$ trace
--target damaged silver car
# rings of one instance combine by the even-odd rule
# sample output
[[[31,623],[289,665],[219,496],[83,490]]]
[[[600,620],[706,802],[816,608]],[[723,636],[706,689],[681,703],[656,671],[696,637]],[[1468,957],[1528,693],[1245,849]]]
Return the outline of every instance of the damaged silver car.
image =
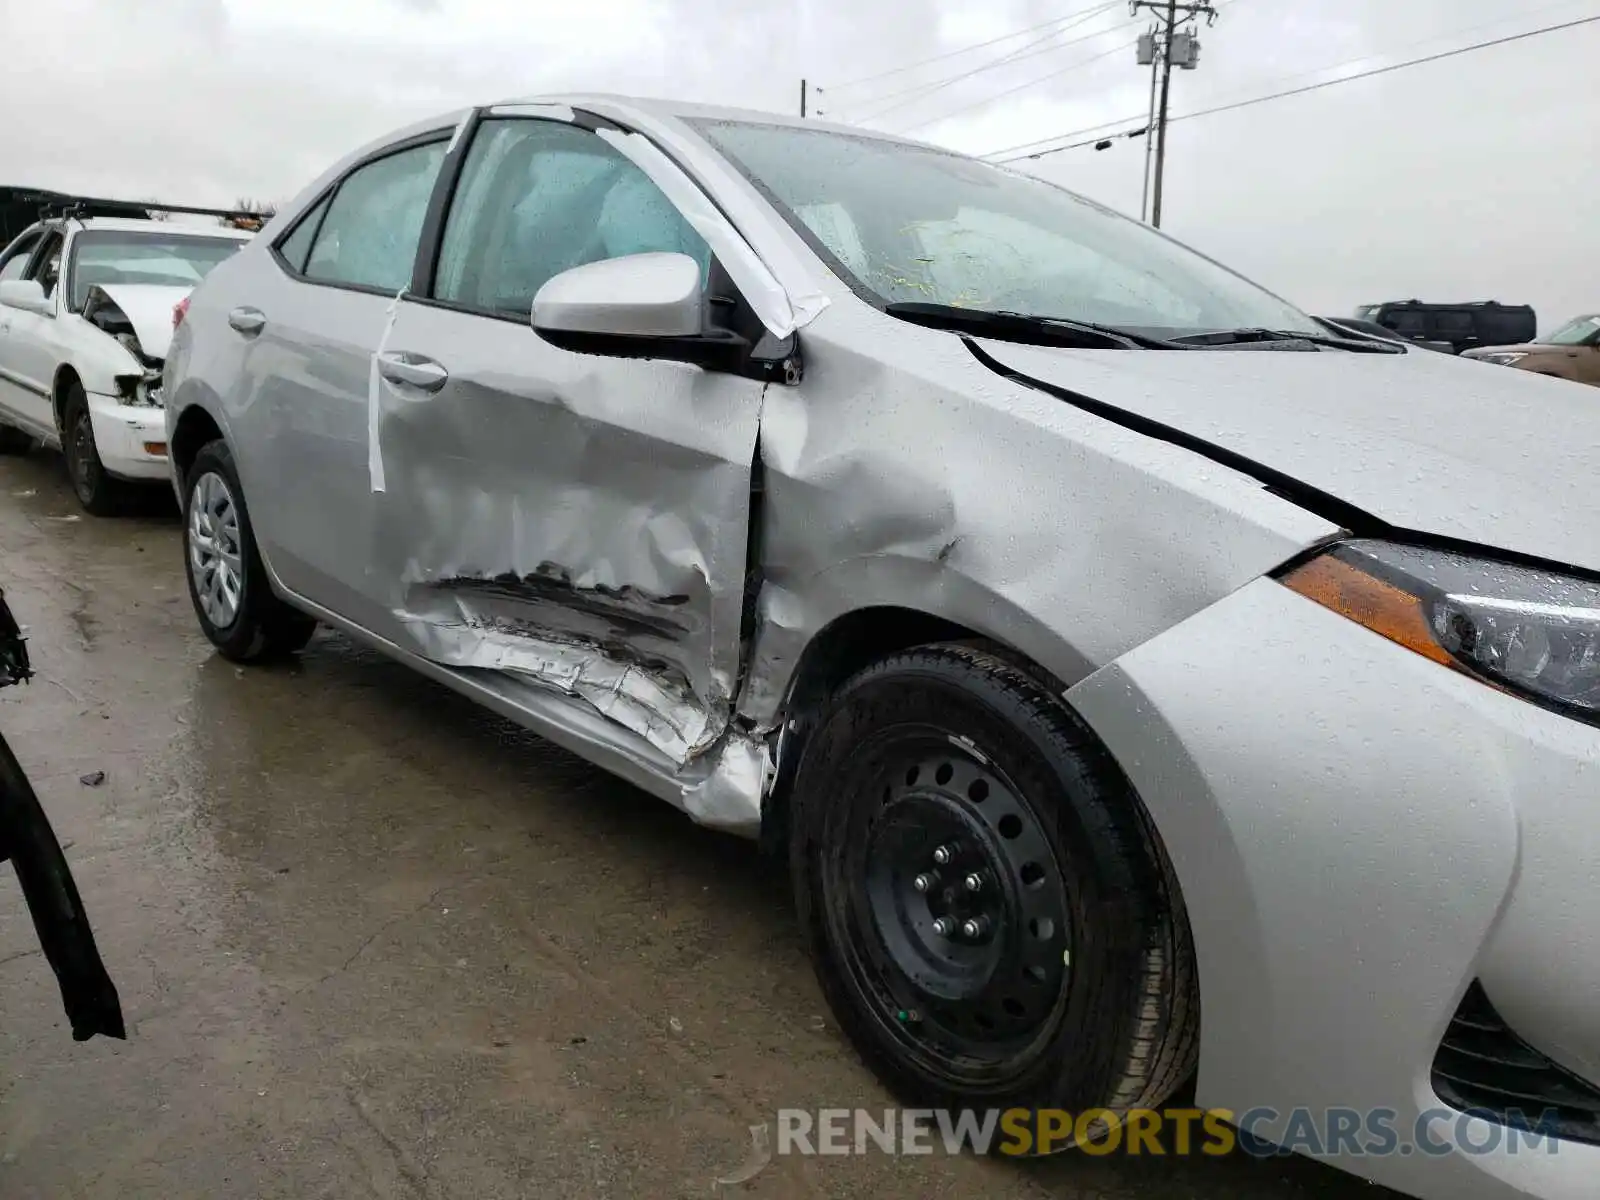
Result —
[[[422,123],[356,153],[317,181],[196,289],[164,369],[174,483],[184,510],[186,573],[201,628],[224,655],[245,662],[297,651],[321,621],[478,700],[713,825],[783,849],[820,980],[846,1032],[885,1080],[925,1104],[1125,1111],[1160,1104],[1197,1068],[1201,1105],[1278,1113],[1250,1130],[1270,1141],[1294,1108],[1384,1105],[1406,1122],[1434,1108],[1460,1116],[1431,1135],[1479,1146],[1510,1097],[1558,1096],[1562,1159],[1330,1154],[1339,1164],[1421,1194],[1574,1195],[1600,1156],[1586,1112],[1600,1113],[1600,1018],[1570,998],[1600,994],[1600,947],[1584,914],[1600,833],[1591,780],[1600,755],[1600,530],[1585,457],[1598,418],[1557,383],[1478,368],[1324,323],[1156,232],[1045,182],[913,142],[780,117],[596,96],[496,104]],[[1492,1028],[1527,1072],[1510,1083],[1456,1043]],[[1502,417],[1517,407],[1567,434],[1559,444]],[[1463,433],[1493,428],[1492,454]]]

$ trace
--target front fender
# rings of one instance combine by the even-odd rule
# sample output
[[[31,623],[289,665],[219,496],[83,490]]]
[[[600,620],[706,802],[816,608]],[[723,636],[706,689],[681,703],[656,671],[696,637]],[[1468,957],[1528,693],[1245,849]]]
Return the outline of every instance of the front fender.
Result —
[[[68,370],[76,375],[86,392],[110,396],[119,395],[118,376],[143,376],[146,369],[134,355],[112,337],[77,317],[64,317],[63,335],[62,360],[53,377],[53,394],[59,398],[62,379]]]

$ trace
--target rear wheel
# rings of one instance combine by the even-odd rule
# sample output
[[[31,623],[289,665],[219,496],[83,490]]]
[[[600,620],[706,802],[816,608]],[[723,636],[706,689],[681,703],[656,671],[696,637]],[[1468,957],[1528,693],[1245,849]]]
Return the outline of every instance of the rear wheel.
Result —
[[[193,605],[203,632],[224,657],[243,663],[291,654],[305,647],[317,627],[314,620],[285,603],[272,592],[255,543],[231,452],[224,441],[215,440],[201,448],[187,476],[184,509],[186,575]]]
[[[96,516],[114,516],[123,510],[129,487],[122,481],[114,478],[105,471],[96,446],[92,420],[85,393],[81,385],[75,382],[69,385],[63,409],[62,446],[68,472],[74,491],[85,510]]]
[[[871,1065],[907,1101],[951,1108],[1108,1109],[1115,1113],[1162,1103],[1192,1072],[1197,1052],[1198,1002],[1188,925],[1168,862],[1137,797],[1095,738],[1033,674],[987,651],[945,644],[906,652],[861,672],[835,694],[803,752],[795,782],[790,853],[797,902],[819,979],[845,1031]]]

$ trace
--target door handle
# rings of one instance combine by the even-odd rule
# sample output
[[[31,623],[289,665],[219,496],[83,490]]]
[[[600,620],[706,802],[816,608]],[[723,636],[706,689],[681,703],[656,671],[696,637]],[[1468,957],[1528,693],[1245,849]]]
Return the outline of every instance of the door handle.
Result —
[[[378,366],[380,375],[392,384],[407,386],[428,392],[439,391],[448,380],[448,372],[442,365],[433,360],[410,354],[393,352],[386,352],[378,356]]]
[[[228,323],[236,331],[249,336],[257,334],[264,328],[266,321],[265,315],[259,310],[251,307],[239,307],[228,313]]]

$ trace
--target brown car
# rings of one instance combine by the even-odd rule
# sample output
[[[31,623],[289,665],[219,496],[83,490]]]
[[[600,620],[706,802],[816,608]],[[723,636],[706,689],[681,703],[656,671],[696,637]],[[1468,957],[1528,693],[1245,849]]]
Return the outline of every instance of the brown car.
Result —
[[[1464,352],[1463,357],[1600,386],[1600,314],[1577,317],[1543,340],[1516,345],[1488,347]]]

